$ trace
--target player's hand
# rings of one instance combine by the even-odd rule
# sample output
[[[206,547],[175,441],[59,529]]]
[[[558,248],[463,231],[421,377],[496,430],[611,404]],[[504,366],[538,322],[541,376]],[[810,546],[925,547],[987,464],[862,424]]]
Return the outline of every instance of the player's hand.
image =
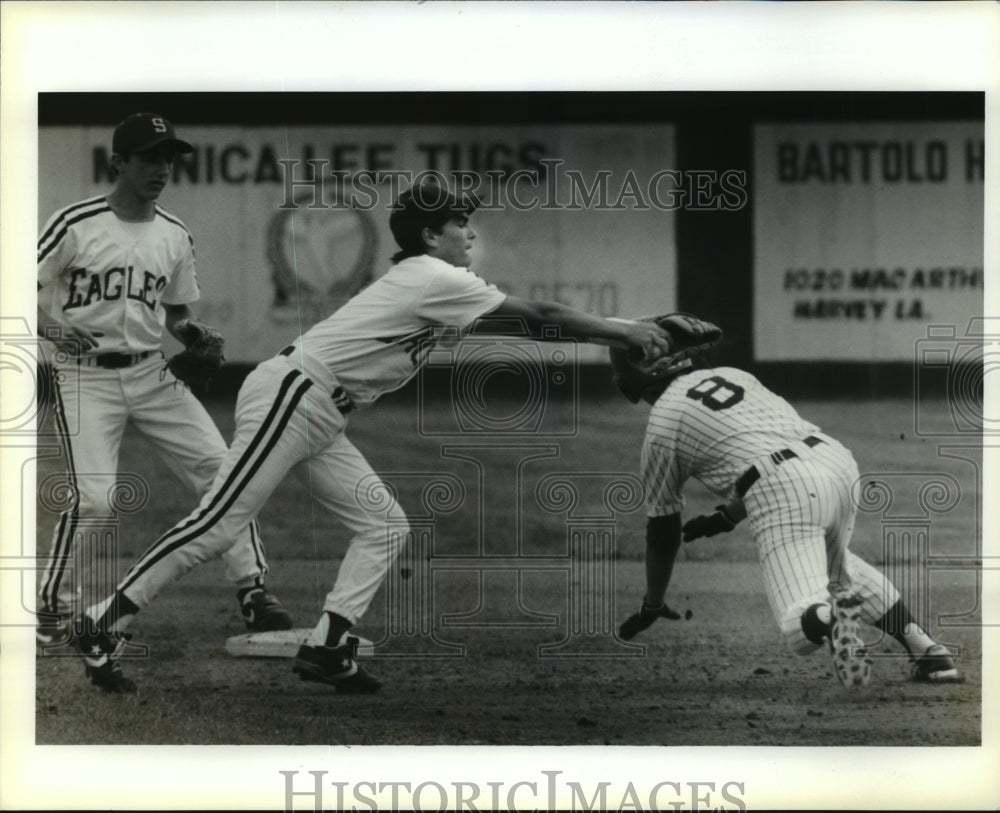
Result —
[[[626,341],[629,346],[629,358],[635,361],[653,362],[671,353],[670,335],[665,330],[652,322],[635,321],[626,324]]]
[[[73,326],[60,326],[58,335],[48,338],[61,351],[74,355],[79,355],[99,345],[98,339],[105,335],[100,331],[93,331],[81,326],[71,325]]]
[[[665,602],[652,608],[643,601],[640,610],[632,615],[621,624],[618,635],[624,640],[630,640],[636,635],[650,626],[659,618],[665,618],[671,620],[679,620],[682,615],[671,609]]]
[[[737,523],[732,521],[725,512],[725,506],[719,505],[714,513],[697,516],[684,524],[682,529],[684,542],[689,542],[702,537],[710,537],[733,530]]]

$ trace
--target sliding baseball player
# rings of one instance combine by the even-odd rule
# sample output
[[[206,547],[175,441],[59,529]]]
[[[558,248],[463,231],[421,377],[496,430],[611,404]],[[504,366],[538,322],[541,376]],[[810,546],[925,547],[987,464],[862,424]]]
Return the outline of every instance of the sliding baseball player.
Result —
[[[803,418],[786,402],[745,371],[730,367],[698,369],[692,359],[663,359],[652,367],[633,364],[621,350],[610,350],[616,384],[632,403],[644,400],[652,405],[641,455],[641,474],[647,488],[646,593],[640,609],[621,625],[620,636],[629,640],[660,618],[680,618],[664,601],[683,534],[686,541],[727,531],[748,516],[762,568],[768,599],[781,633],[794,652],[804,655],[828,646],[839,681],[847,688],[869,683],[872,663],[862,637],[862,623],[870,624],[896,639],[909,652],[917,678],[937,682],[958,680],[958,673],[950,653],[915,622],[895,587],[876,569],[849,550],[857,506],[852,494],[858,480],[858,468],[849,450]],[[696,517],[681,527],[682,487],[692,477],[728,502],[712,514]]]

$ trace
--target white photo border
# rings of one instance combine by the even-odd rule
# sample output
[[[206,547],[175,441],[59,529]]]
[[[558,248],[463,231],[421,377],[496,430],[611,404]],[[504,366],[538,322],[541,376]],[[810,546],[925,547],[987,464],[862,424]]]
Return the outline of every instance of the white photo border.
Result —
[[[50,91],[211,91],[774,90],[981,90],[987,93],[987,144],[997,147],[1000,6],[973,2],[881,3],[540,3],[8,2],[2,3],[0,187],[0,316],[34,314],[31,266],[37,229],[37,94]],[[283,770],[339,770],[340,778],[379,778],[393,765],[392,781],[495,781],[499,770],[512,782],[540,780],[540,768],[564,771],[562,779],[586,782],[593,776],[622,785],[639,780],[746,782],[745,804],[751,808],[831,807],[956,809],[999,805],[995,682],[997,630],[984,628],[982,748],[614,748],[503,748],[439,747],[387,748],[197,746],[112,747],[34,746],[33,631],[0,626],[0,755],[0,809],[172,808],[177,809],[274,809],[284,805]],[[987,161],[986,201],[986,313],[996,313],[998,164]],[[10,540],[22,519],[4,498],[2,540]],[[999,618],[997,595],[985,595],[984,621]],[[997,483],[996,460],[984,451],[985,483]],[[985,517],[984,540],[998,539],[996,517]],[[781,786],[777,777],[794,777],[794,787]],[[312,809],[308,797],[296,805]]]

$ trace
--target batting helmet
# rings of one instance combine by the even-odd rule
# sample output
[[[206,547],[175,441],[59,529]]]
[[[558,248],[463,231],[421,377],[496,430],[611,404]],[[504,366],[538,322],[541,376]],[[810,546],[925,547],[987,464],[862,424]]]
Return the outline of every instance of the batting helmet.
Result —
[[[616,348],[610,348],[610,358],[614,380],[621,392],[631,403],[636,403],[649,391],[659,394],[675,377],[694,367],[694,358],[720,342],[723,335],[722,330],[713,324],[682,313],[675,313],[660,316],[644,317],[638,321],[654,322],[670,335],[673,352],[650,363],[634,356],[633,351]]]

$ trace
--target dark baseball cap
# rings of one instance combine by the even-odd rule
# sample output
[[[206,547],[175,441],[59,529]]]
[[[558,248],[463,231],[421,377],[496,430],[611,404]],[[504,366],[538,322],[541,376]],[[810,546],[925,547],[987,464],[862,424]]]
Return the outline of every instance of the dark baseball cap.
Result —
[[[422,229],[426,227],[437,229],[454,216],[470,215],[478,206],[478,201],[468,196],[455,196],[444,187],[434,183],[423,183],[401,193],[392,208],[389,220],[390,229],[397,244],[406,251],[420,252],[423,248]]]
[[[136,113],[127,117],[115,127],[112,139],[112,152],[121,155],[148,150],[161,144],[170,143],[178,153],[190,153],[195,150],[189,143],[176,137],[174,126],[164,117],[154,113]]]

